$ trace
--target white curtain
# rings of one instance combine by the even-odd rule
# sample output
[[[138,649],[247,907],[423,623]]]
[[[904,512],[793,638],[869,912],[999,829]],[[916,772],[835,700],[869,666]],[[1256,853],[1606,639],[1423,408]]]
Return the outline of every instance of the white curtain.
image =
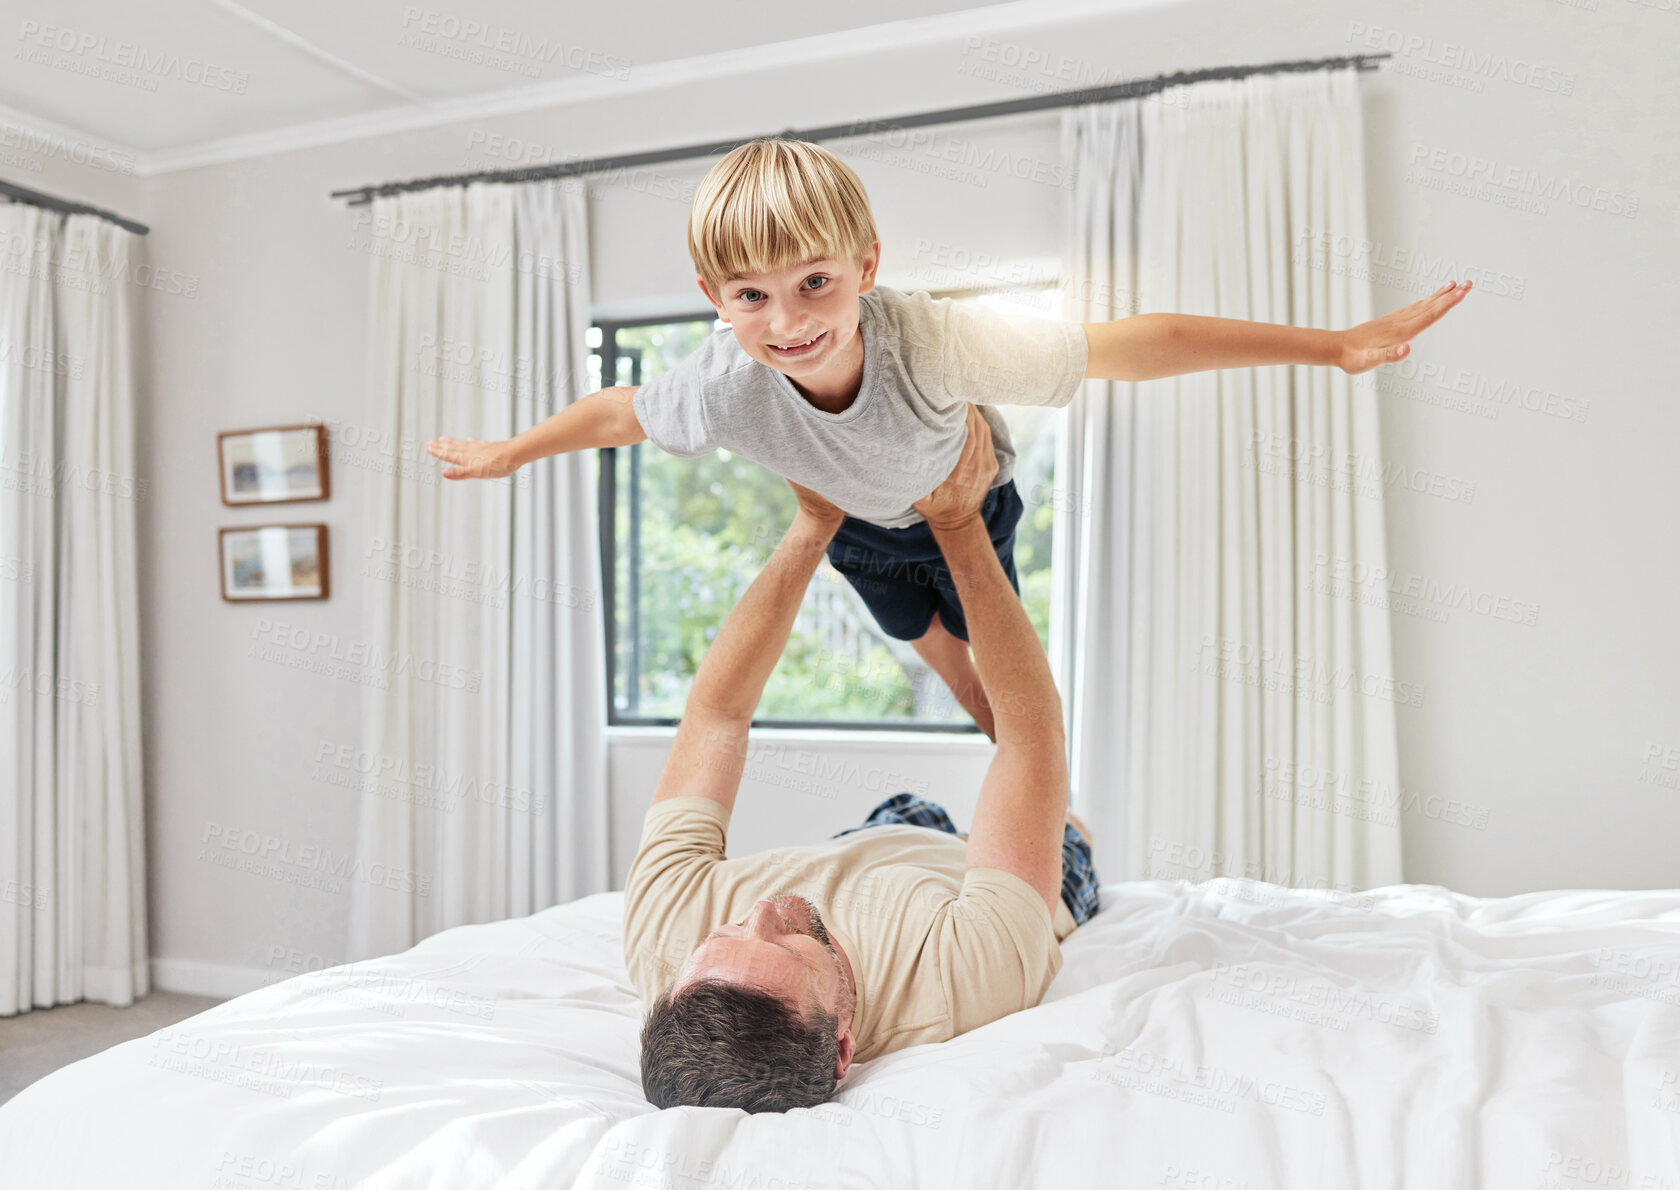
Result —
[[[1331,367],[1282,366],[1201,372],[1142,383],[1087,381],[1070,405],[1057,481],[1079,497],[1057,521],[1052,653],[1068,716],[1074,806],[1097,836],[1096,863],[1105,880],[1250,876],[1280,884],[1345,891],[1400,881],[1395,701],[1409,689],[1393,682],[1387,612],[1359,601],[1338,578],[1384,565],[1385,549],[1375,388]],[[1147,98],[1067,109],[1062,150],[1076,177],[1068,196],[1065,317],[1087,323],[1161,311],[1341,330],[1372,318],[1371,286],[1355,260],[1338,259],[1321,245],[1363,242],[1366,232],[1359,78],[1354,70],[1264,75],[1176,87]]]
[[[387,560],[386,577],[367,582],[364,608],[369,641],[387,660],[388,681],[370,687],[364,729],[367,753],[410,779],[395,797],[382,788],[362,797],[349,951],[357,958],[398,951],[443,928],[519,915],[606,887],[605,701],[593,491],[586,456],[540,461],[502,480],[446,481],[422,444],[437,436],[506,439],[587,389],[573,378],[586,373],[588,313],[586,213],[580,189],[535,183],[522,186],[476,184],[375,199],[368,226],[374,242],[368,416],[413,456],[413,466],[370,477],[369,548]]]
[[[136,237],[97,216],[59,215],[26,205],[0,205],[0,1016],[87,999],[124,1007],[149,992],[146,920],[134,509],[147,487],[135,473],[132,287]]]
[[[529,485],[515,487],[513,572],[527,584],[523,597],[513,600],[511,742],[514,786],[544,799],[526,840],[511,856],[509,915],[520,915],[610,888],[606,735],[607,702],[598,524],[593,462],[588,452],[563,454],[528,468]],[[573,179],[514,186],[515,236],[519,262],[515,308],[518,429],[538,423],[599,386],[591,381],[587,335],[591,325],[587,209],[584,184]]]

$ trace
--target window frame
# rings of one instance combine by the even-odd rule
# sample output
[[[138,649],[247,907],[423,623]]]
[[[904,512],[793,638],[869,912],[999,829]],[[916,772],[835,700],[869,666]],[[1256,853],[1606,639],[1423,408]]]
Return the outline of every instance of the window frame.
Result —
[[[681,718],[620,714],[616,702],[617,650],[616,612],[618,543],[615,532],[619,449],[633,452],[636,448],[598,447],[598,530],[603,596],[604,655],[607,689],[607,727],[676,727]],[[880,732],[985,737],[972,721],[943,723],[907,720],[853,720],[762,718],[756,716],[750,721],[753,728],[855,732]],[[591,353],[599,358],[602,387],[618,386],[619,329],[690,322],[717,322],[715,307],[692,313],[675,312],[654,316],[591,319],[591,325],[600,332],[600,346]],[[941,291],[933,296],[959,298],[1010,292],[1022,287],[1004,286]],[[632,364],[631,386],[641,386],[641,362],[638,356]],[[633,527],[639,510],[632,508],[629,516]]]

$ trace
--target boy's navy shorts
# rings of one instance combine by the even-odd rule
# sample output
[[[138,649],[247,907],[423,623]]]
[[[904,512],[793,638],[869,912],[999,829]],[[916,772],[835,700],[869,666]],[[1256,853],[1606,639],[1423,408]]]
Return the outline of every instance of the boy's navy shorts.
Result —
[[[827,548],[828,560],[854,587],[884,632],[897,640],[914,641],[925,635],[935,615],[953,636],[968,641],[966,622],[952,579],[930,528],[925,521],[900,529],[886,528],[847,516]],[[1020,588],[1013,559],[1016,527],[1024,509],[1013,479],[990,489],[980,510],[1003,570],[1017,594]]]
[[[1099,878],[1094,867],[1090,843],[1071,822],[1065,822],[1062,846],[1063,871],[1061,897],[1078,925],[1082,925],[1099,911]],[[870,827],[887,824],[905,824],[928,827],[953,834],[959,833],[941,805],[906,791],[887,798],[876,807],[862,825],[837,832],[834,838]]]

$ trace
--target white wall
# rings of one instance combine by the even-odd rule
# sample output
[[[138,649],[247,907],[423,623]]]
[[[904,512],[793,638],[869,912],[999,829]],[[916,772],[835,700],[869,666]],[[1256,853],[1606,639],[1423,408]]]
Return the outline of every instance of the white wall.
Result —
[[[522,116],[438,127],[144,179],[136,216],[152,224],[152,259],[198,280],[196,297],[154,296],[154,354],[141,471],[152,480],[142,510],[153,949],[167,971],[207,986],[208,970],[192,963],[283,973],[343,957],[347,893],[299,886],[214,866],[200,858],[205,832],[233,828],[261,831],[290,846],[352,847],[356,794],[316,762],[339,745],[356,746],[361,686],[344,677],[301,668],[330,658],[334,645],[250,654],[261,624],[318,632],[342,651],[360,635],[362,543],[360,479],[389,458],[361,445],[368,258],[355,237],[356,213],[325,195],[351,185],[524,161],[527,144],[548,157],[596,155],[880,117],[1202,66],[1308,59],[1383,48],[1396,35],[1400,71],[1365,76],[1370,231],[1377,310],[1399,306],[1455,276],[1480,287],[1448,321],[1414,345],[1413,364],[1378,381],[1386,451],[1411,469],[1475,484],[1463,502],[1390,487],[1387,508],[1394,586],[1469,585],[1482,608],[1406,608],[1394,617],[1395,675],[1425,692],[1420,706],[1399,708],[1407,877],[1486,896],[1559,886],[1651,887],[1680,883],[1680,631],[1671,610],[1680,575],[1669,514],[1680,502],[1672,459],[1679,419],[1670,368],[1661,356],[1678,303],[1673,138],[1657,143],[1671,93],[1680,19],[1654,3],[1184,3],[1012,33],[978,46],[883,48],[866,59],[776,68]],[[930,146],[832,145],[859,168],[882,228],[884,281],[909,287],[932,284],[932,268],[984,253],[989,263],[967,269],[971,283],[1036,279],[1055,265],[1062,195],[1055,113],[945,130]],[[263,517],[218,506],[213,445],[216,431],[319,417],[341,425],[329,504],[292,508],[331,527],[334,594],[330,602],[227,608],[217,599],[215,530]],[[880,777],[829,778],[826,793],[790,792],[789,767],[878,757],[877,770],[928,783],[962,819],[983,765],[984,745],[814,741],[809,760],[770,760],[742,794],[735,849],[810,838],[851,822],[881,795]],[[591,204],[594,300],[599,313],[693,307],[700,299],[683,244],[688,191],[708,162],[654,167],[601,188]],[[616,735],[612,749],[615,874],[621,878],[663,753],[661,739]],[[1587,187],[1587,205],[1551,198],[1543,210],[1514,209],[1508,171],[1566,174]],[[1452,193],[1459,153],[1495,161],[1485,193]],[[1472,404],[1495,418],[1440,403],[1455,384],[1519,394]],[[1592,187],[1638,200],[1633,218],[1592,209]],[[1503,77],[1496,59],[1540,64],[1540,88]],[[1043,68],[1012,72],[1002,64],[1036,50]]]
[[[1391,488],[1387,519],[1393,588],[1396,676],[1423,685],[1423,706],[1398,708],[1402,782],[1422,810],[1404,816],[1405,877],[1489,896],[1549,887],[1660,887],[1680,884],[1680,626],[1673,597],[1680,571],[1672,520],[1680,489],[1672,453],[1680,431],[1672,369],[1661,357],[1680,303],[1680,174],[1675,173],[1673,121],[1657,112],[1675,84],[1680,18],[1673,6],[1603,0],[1589,8],[1556,3],[1362,6],[1336,23],[1339,32],[1362,20],[1359,38],[1434,38],[1392,60],[1406,69],[1369,91],[1368,185],[1378,310],[1405,300],[1392,279],[1415,279],[1424,291],[1450,276],[1474,276],[1481,288],[1414,348],[1416,362],[1377,379],[1386,452],[1434,476],[1474,484],[1474,497],[1460,502]],[[1436,621],[1397,597],[1446,584],[1471,589],[1476,602]],[[1534,65],[1538,88],[1504,80],[1500,60]],[[1523,195],[1524,182],[1549,187],[1567,178],[1569,198]],[[1473,157],[1488,162],[1471,192],[1461,193]],[[1481,394],[1465,410],[1452,404],[1462,393]]]

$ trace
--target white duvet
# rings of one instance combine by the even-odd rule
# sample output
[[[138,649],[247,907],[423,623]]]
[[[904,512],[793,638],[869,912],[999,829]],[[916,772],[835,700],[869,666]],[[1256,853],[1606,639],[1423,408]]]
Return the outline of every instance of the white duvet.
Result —
[[[1249,880],[1106,884],[1102,912],[1064,942],[1065,966],[1041,1005],[942,1044],[906,1049],[854,1068],[830,1105],[777,1116],[695,1107],[655,1113],[640,1095],[636,1044],[640,1010],[619,956],[621,893],[599,894],[522,919],[447,931],[396,957],[295,977],[55,1072],[0,1109],[0,1187],[4,1190],[349,1190],[360,1187],[638,1187],[823,1190],[857,1187],[1149,1187],[1176,1190],[1414,1187],[1420,1190],[1680,1190],[1680,892],[1562,892],[1480,900],[1431,886],[1399,886],[1336,901]]]

